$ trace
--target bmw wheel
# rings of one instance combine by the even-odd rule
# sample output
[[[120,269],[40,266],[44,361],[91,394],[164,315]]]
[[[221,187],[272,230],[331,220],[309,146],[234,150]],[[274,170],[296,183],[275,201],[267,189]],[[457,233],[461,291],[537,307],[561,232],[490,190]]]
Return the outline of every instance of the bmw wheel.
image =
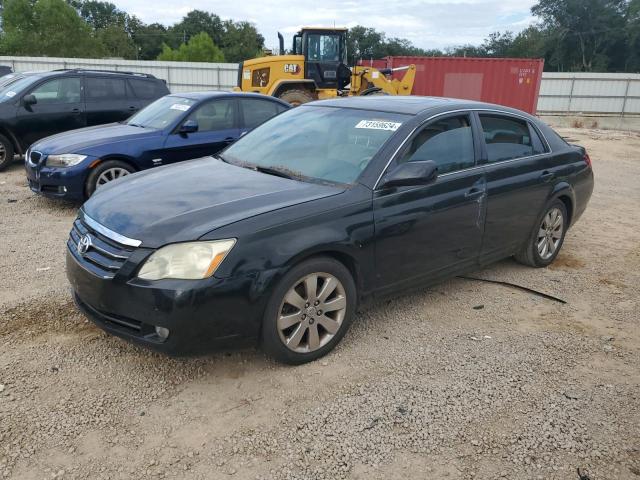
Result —
[[[135,169],[125,162],[117,160],[109,160],[101,163],[95,168],[92,171],[88,177],[86,187],[86,196],[89,197],[100,187],[110,182],[135,172]]]
[[[328,257],[319,257],[302,263],[290,270],[277,285],[266,308],[262,332],[262,343],[265,351],[279,361],[290,364],[301,364],[320,358],[333,349],[345,334],[355,314],[356,304],[356,288],[352,275],[342,263]]]

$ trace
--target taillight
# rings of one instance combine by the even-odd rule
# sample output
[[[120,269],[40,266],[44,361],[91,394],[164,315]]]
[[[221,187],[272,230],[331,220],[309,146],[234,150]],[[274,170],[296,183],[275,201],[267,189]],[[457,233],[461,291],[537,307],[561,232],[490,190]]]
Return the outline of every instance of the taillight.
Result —
[[[589,168],[590,166],[591,168],[592,164],[591,159],[590,158],[588,154],[588,153],[585,152],[583,158],[583,159]]]

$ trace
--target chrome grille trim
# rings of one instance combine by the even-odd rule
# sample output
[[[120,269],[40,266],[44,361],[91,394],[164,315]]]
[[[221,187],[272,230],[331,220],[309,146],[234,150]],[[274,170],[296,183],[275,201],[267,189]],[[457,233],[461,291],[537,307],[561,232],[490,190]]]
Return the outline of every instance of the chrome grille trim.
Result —
[[[134,247],[139,247],[142,243],[142,241],[124,236],[113,231],[102,225],[90,217],[81,209],[79,213],[79,218],[91,228],[95,231],[116,242],[123,245]]]

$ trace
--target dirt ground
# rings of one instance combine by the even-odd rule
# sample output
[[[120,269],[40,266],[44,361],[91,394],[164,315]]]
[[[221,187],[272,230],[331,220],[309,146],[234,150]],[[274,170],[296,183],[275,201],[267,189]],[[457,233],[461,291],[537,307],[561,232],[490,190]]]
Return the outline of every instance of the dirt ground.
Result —
[[[560,133],[587,147],[593,160],[597,186],[586,214],[569,233],[559,259],[549,268],[536,270],[505,260],[474,275],[519,283],[567,300],[565,305],[502,286],[460,279],[364,308],[338,349],[320,361],[299,367],[277,365],[255,350],[173,360],[112,338],[85,320],[72,305],[64,272],[65,241],[77,209],[36,197],[28,190],[20,163],[0,174],[0,477],[23,479],[66,478],[309,479],[578,479],[578,467],[586,479],[640,479],[640,135],[621,132],[565,129]]]

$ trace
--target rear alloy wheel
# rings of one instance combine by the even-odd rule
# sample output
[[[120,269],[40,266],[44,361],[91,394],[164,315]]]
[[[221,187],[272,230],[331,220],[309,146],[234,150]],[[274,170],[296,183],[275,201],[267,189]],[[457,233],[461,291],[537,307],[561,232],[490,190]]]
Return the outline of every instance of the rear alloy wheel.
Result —
[[[546,209],[535,231],[522,251],[515,256],[518,261],[524,264],[535,267],[545,267],[552,263],[558,254],[563,243],[568,225],[568,219],[566,207],[562,201],[556,200],[550,205]]]
[[[14,158],[14,149],[12,143],[4,136],[0,134],[0,171],[5,169],[13,162]]]
[[[355,286],[349,271],[341,263],[329,258],[318,258],[303,263],[292,269],[278,284],[266,310],[263,326],[263,345],[266,351],[278,360],[289,364],[299,364],[314,360],[328,353],[340,340],[347,330],[355,311]]]
[[[110,160],[101,163],[91,172],[87,180],[86,192],[88,198],[99,188],[113,181],[135,172],[135,169],[123,161],[115,160]]]

